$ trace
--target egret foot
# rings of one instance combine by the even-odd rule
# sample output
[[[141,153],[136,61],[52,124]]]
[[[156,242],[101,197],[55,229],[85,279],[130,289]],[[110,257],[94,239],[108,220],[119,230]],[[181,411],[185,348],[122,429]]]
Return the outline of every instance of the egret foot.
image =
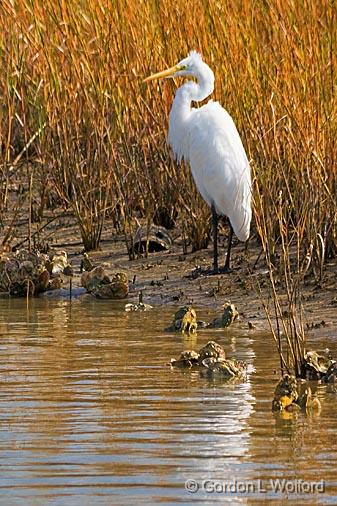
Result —
[[[219,269],[219,273],[222,274],[229,274],[233,272],[233,271],[230,267],[225,265],[225,266]]]
[[[219,269],[215,270],[211,268],[207,269],[208,268],[202,268],[201,266],[197,266],[189,275],[185,276],[191,279],[196,279],[200,277],[201,276],[206,276],[220,274]]]
[[[233,270],[228,267],[224,266],[225,267],[216,268],[204,269],[206,270],[199,271],[200,275],[208,276],[213,275],[226,274],[230,274],[232,271]]]

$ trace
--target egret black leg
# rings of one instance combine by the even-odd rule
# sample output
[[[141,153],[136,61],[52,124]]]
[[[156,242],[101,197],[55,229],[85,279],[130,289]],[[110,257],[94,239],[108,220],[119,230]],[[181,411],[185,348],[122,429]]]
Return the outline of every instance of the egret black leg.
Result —
[[[211,207],[212,213],[212,217],[213,237],[213,246],[214,258],[213,267],[214,273],[218,273],[218,216],[214,205],[213,203]]]
[[[228,243],[226,259],[224,268],[224,272],[229,272],[230,270],[230,257],[232,241],[233,233],[233,229],[230,223],[229,222],[230,231],[229,229]]]

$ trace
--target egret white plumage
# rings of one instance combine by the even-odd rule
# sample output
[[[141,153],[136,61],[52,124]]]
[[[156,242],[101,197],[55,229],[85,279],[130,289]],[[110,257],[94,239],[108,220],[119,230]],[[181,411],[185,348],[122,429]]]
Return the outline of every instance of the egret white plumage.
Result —
[[[217,102],[210,100],[207,104],[197,108],[190,107],[192,102],[200,102],[209,96],[214,90],[214,74],[198,52],[192,50],[188,56],[173,67],[147,77],[145,81],[163,77],[194,76],[198,81],[187,81],[177,90],[170,113],[168,139],[177,161],[184,160],[189,163],[194,180],[200,193],[212,210],[214,255],[214,272],[218,272],[217,229],[219,215],[228,216],[230,223],[230,228],[226,260],[224,270],[228,271],[230,267],[230,255],[233,230],[240,241],[245,241],[249,238],[251,217],[251,177],[249,163],[237,129],[229,113]]]

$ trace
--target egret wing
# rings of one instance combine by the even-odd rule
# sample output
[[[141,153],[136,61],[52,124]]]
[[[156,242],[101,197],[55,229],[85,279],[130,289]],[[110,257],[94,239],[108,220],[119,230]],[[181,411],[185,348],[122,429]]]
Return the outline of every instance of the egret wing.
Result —
[[[219,214],[228,216],[235,233],[239,239],[244,241],[248,239],[251,219],[251,182],[249,162],[236,127],[230,115],[216,102],[211,101],[200,109],[193,109],[190,118],[188,132],[188,159],[195,182],[202,196],[209,205],[214,204]]]

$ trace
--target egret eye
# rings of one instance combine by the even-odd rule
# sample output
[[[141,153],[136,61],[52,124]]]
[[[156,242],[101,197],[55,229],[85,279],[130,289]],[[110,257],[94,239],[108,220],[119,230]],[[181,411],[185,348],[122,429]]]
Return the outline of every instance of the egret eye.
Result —
[[[180,65],[178,70],[181,71],[186,70],[188,68],[187,65]]]

